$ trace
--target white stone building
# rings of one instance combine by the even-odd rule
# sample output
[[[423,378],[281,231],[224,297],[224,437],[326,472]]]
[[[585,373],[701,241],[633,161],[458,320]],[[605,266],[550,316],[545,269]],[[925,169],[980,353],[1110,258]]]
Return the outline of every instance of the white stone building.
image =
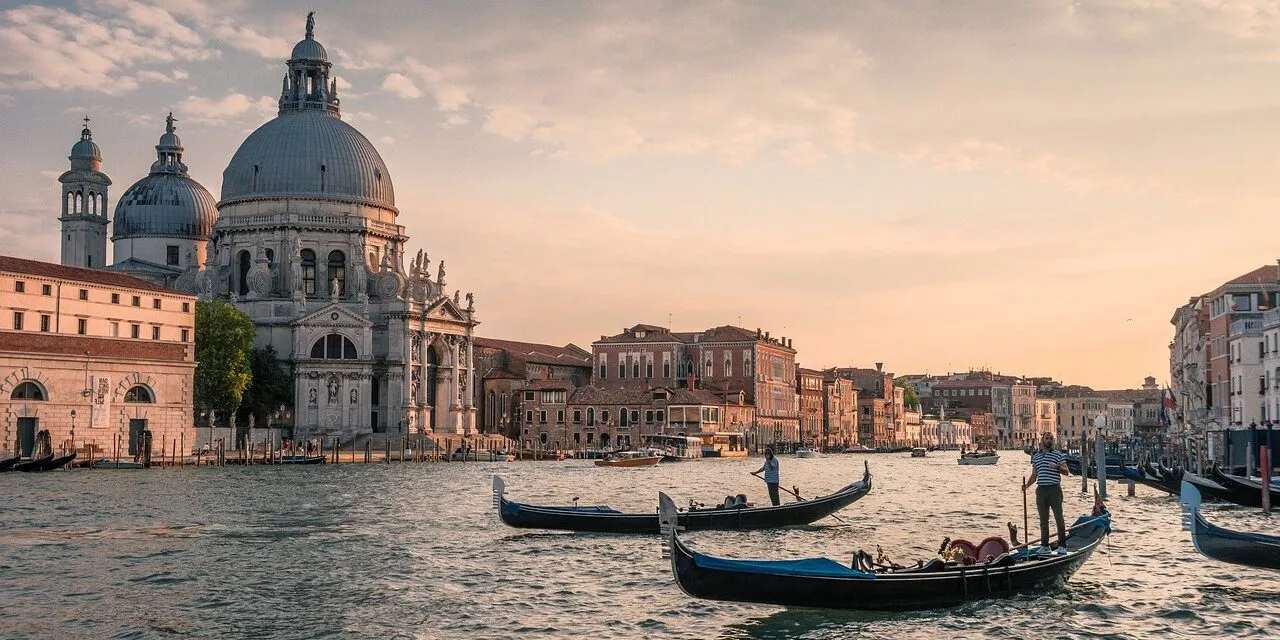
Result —
[[[1263,350],[1261,361],[1262,376],[1260,383],[1264,390],[1262,405],[1260,409],[1260,424],[1268,422],[1280,424],[1280,310],[1269,310],[1264,313],[1261,326]]]
[[[1230,384],[1228,392],[1230,396],[1230,428],[1237,429],[1260,423],[1264,420],[1262,410],[1267,396],[1267,387],[1263,364],[1265,346],[1262,319],[1242,319],[1231,322],[1228,332],[1228,344]]]
[[[1133,403],[1126,401],[1107,402],[1106,435],[1113,438],[1130,439],[1134,438],[1134,424]]]

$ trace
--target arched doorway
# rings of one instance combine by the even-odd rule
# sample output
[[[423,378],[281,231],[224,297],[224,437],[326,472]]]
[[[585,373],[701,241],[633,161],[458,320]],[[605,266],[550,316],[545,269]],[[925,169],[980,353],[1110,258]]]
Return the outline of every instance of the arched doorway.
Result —
[[[425,394],[426,402],[431,408],[431,424],[429,425],[433,432],[437,431],[443,423],[439,415],[437,397],[438,373],[439,359],[434,346],[430,346],[426,349],[427,355],[425,366]]]

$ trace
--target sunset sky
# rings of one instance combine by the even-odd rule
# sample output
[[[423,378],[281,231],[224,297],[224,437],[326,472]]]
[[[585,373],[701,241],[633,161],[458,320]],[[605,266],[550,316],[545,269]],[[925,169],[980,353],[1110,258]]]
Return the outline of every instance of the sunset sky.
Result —
[[[1187,298],[1280,257],[1280,11],[1276,2],[1259,0],[1091,0],[808,2],[592,2],[97,0],[76,3],[0,4],[0,253],[58,261],[58,177],[87,113],[116,197],[149,169],[166,112],[173,109],[192,176],[218,197],[223,169],[243,137],[274,115],[286,57],[314,8],[317,36],[335,64],[344,117],[375,143],[390,169],[410,249],[447,261],[450,286],[474,292],[483,336],[581,346],[641,321],[687,331],[731,323],[793,338],[803,367],[870,366],[879,360],[896,373],[939,373],[985,366],[1004,373],[1049,376],[1099,388],[1136,387],[1147,374],[1168,380],[1169,317]]]

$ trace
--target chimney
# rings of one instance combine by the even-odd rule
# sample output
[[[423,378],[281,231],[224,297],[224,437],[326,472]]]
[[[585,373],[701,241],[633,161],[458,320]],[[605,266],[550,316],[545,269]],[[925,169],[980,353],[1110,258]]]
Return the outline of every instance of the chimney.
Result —
[[[878,372],[882,372],[883,362],[877,362],[875,363],[876,369]]]

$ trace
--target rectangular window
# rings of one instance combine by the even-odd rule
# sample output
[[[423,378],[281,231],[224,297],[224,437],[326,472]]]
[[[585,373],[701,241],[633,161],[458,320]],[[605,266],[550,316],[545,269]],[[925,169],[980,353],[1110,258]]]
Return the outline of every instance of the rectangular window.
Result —
[[[530,391],[524,392],[524,401],[529,402],[534,402],[534,392]]]
[[[626,376],[626,365],[625,361],[620,360],[619,362],[618,375],[619,379],[624,379]]]
[[[633,362],[632,371],[632,378],[640,378],[640,365],[638,360]]]
[[[119,322],[110,322],[111,334],[112,337],[119,337]]]
[[[547,423],[547,414],[546,410],[539,410],[539,423]]]
[[[526,423],[532,423],[533,419],[533,410],[526,410],[525,415],[525,419]]]
[[[557,410],[557,423],[562,424],[564,423],[565,414],[564,410]]]
[[[670,366],[670,362],[663,362],[663,378],[671,378]]]
[[[153,300],[153,309],[161,309],[161,299],[157,298]]]
[[[40,317],[40,332],[49,332],[51,327],[51,316],[43,314]]]
[[[111,303],[114,304],[119,304],[120,300],[120,295],[117,293],[112,293],[111,296]]]
[[[77,333],[84,336],[87,332],[87,319],[82,318],[77,320]]]
[[[82,300],[88,300],[88,291],[85,289],[80,289],[79,292],[79,299]]]
[[[23,321],[24,317],[22,312],[14,312],[13,317],[13,326],[14,330],[23,330]]]
[[[653,378],[653,364],[651,360],[646,363],[646,378]]]
[[[175,245],[166,246],[166,264],[173,266],[179,264],[179,247]]]
[[[645,415],[645,423],[653,423],[655,415],[653,410],[646,410]]]
[[[656,413],[656,421],[659,423],[665,423],[665,412],[662,410],[658,410]]]
[[[136,307],[140,307],[140,296],[133,296],[132,299],[132,306]]]
[[[581,410],[573,410],[573,423],[577,424],[581,423],[582,419],[582,414]]]
[[[152,326],[151,338],[154,340],[160,340],[160,327],[156,326]]]
[[[140,338],[140,325],[136,324],[131,324],[131,338],[136,339]]]
[[[185,343],[189,341],[189,330],[185,329],[181,329],[180,333],[181,341]]]
[[[183,302],[182,305],[182,312],[187,313],[190,311],[190,303],[188,302]]]
[[[52,286],[48,284],[42,284],[42,295],[47,296],[52,296]]]
[[[17,281],[15,281],[14,288],[15,293],[25,293],[25,282],[20,280]]]
[[[639,423],[639,410],[630,410],[630,422],[633,424]]]
[[[602,361],[599,367],[599,375],[600,379],[607,379],[607,367],[606,363]]]

